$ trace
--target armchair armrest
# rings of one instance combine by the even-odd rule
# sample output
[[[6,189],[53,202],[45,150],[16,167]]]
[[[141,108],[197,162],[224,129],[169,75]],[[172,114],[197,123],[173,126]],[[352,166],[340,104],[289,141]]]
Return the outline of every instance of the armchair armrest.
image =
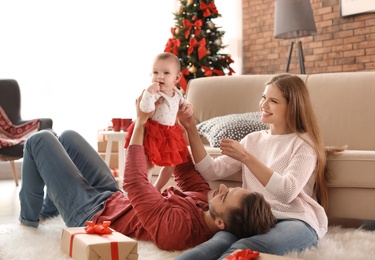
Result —
[[[48,129],[52,129],[53,124],[53,120],[50,118],[40,118],[40,123],[39,130]]]
[[[45,129],[52,129],[53,125],[53,120],[50,118],[34,118],[36,119],[32,119],[22,120],[16,123],[12,122],[16,125],[19,125],[24,124],[33,120],[38,119],[40,120],[39,128],[38,131]]]

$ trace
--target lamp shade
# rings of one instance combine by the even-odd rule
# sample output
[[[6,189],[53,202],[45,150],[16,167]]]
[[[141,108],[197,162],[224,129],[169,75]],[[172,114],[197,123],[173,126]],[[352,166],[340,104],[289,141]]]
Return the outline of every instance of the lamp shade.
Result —
[[[317,32],[313,15],[312,9],[309,0],[275,0],[275,7],[274,30],[274,37],[282,39],[296,38],[308,36],[316,34]]]

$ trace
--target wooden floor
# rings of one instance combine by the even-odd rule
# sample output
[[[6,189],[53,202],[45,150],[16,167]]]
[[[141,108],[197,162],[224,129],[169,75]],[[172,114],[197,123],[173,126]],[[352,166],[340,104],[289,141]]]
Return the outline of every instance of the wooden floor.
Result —
[[[0,183],[0,224],[19,223],[18,219],[19,213],[19,201],[18,197],[20,186],[16,187],[15,182],[14,180],[1,180]],[[19,180],[19,185],[21,181],[22,180]]]

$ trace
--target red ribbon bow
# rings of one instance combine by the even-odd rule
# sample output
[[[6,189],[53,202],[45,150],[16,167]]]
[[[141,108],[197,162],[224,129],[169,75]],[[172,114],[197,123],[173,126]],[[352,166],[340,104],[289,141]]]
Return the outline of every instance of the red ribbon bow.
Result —
[[[223,74],[225,73],[221,70],[215,69],[210,69],[210,68],[206,66],[202,66],[202,68],[205,72],[204,75],[207,76],[213,76],[214,73],[219,76],[225,75]]]
[[[205,3],[201,1],[200,4],[200,8],[203,12],[203,16],[205,17],[209,17],[211,14],[211,12],[215,14],[218,14],[218,11],[214,2],[213,1],[208,4]]]
[[[227,55],[227,61],[230,63],[234,63],[234,62],[229,55],[228,57]]]
[[[111,221],[105,221],[101,224],[96,224],[92,221],[86,221],[87,226],[83,229],[89,234],[110,234],[113,232],[109,227],[111,223]]]
[[[207,39],[203,38],[198,42],[196,38],[192,37],[194,38],[190,38],[188,52],[187,52],[190,56],[192,52],[193,52],[196,45],[199,44],[198,51],[198,56],[199,60],[203,58],[207,53],[206,44],[206,40]]]
[[[178,47],[179,47],[181,43],[179,39],[170,38],[167,43],[165,48],[164,52],[171,52],[177,56],[178,56],[179,52],[178,54]]]
[[[185,76],[185,75],[189,75],[190,73],[188,69],[189,68],[185,68],[181,73],[182,73],[182,76],[180,80],[179,84],[183,90],[184,92],[185,93],[186,93],[187,87],[187,82]]]
[[[201,19],[198,20],[193,23],[186,19],[184,19],[183,22],[183,26],[188,28],[184,33],[186,40],[189,37],[190,31],[194,25],[196,27],[194,35],[197,36],[201,35],[200,34],[201,28],[200,28],[203,24]]]
[[[224,259],[227,260],[250,260],[255,259],[259,256],[259,252],[257,251],[253,251],[249,249],[245,249],[247,250],[236,251],[230,255],[229,255]]]
[[[228,75],[231,75],[236,72],[230,67],[229,66],[229,71]]]

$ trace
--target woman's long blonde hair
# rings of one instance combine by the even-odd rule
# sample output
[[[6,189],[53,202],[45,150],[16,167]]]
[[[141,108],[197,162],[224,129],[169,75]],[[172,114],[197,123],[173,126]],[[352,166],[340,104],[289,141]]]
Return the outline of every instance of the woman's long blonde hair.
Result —
[[[326,165],[327,163],[327,155],[336,153],[345,149],[344,147],[340,148],[325,148],[324,142],[310,98],[309,93],[305,84],[301,78],[295,75],[285,73],[274,76],[267,85],[271,84],[277,87],[287,101],[288,105],[287,109],[288,111],[286,120],[289,128],[313,147],[317,155],[317,161],[315,170],[316,178],[314,188],[314,193],[318,202],[326,209],[328,208],[328,189],[327,182],[329,177]],[[311,139],[307,140],[301,136],[305,132]]]

